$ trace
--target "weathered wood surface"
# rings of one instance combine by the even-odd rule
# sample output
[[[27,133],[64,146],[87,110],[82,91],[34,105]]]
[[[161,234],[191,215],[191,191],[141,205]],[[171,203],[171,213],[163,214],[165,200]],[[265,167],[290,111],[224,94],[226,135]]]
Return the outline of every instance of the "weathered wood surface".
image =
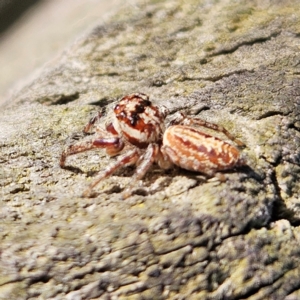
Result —
[[[0,299],[287,299],[300,299],[300,208],[300,132],[300,1],[182,1],[141,1],[138,6],[131,6],[111,18],[110,22],[97,28],[87,37],[69,49],[56,65],[14,96],[2,111],[0,118],[0,181],[1,185],[0,262]],[[124,202],[119,193],[130,180],[132,169],[122,171],[97,185],[97,198],[80,198],[81,193],[98,171],[106,167],[110,160],[102,151],[87,152],[70,158],[67,162],[82,171],[61,170],[58,165],[60,153],[66,144],[75,140],[90,117],[101,106],[111,106],[120,96],[137,91],[147,93],[155,103],[165,105],[174,111],[185,108],[205,119],[222,125],[247,145],[242,152],[248,163],[247,167],[224,173],[225,181],[207,180],[201,175],[179,170],[168,173],[155,168],[145,177],[143,195],[137,193]]]

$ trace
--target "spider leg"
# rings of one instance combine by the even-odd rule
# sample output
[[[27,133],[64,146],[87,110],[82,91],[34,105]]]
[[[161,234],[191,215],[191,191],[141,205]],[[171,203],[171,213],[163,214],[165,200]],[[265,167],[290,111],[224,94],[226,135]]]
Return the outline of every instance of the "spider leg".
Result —
[[[138,161],[140,157],[140,153],[139,149],[135,149],[131,151],[118,158],[116,162],[114,162],[114,164],[109,165],[107,169],[100,174],[88,187],[83,193],[84,198],[85,197],[89,197],[92,193],[93,188],[97,185],[100,181],[109,176],[122,167],[127,166],[133,165],[134,164]]]
[[[124,199],[128,198],[131,194],[133,189],[136,185],[136,182],[144,177],[144,176],[155,161],[157,161],[160,152],[159,149],[159,145],[155,144],[149,144],[144,154],[140,159],[139,161],[141,162],[137,168],[135,173],[132,179],[131,183],[122,194],[122,195]]]
[[[238,139],[237,139],[222,126],[217,124],[206,121],[199,118],[192,118],[185,115],[184,113],[180,112],[180,115],[175,118],[171,123],[171,125],[176,125],[180,124],[189,126],[192,125],[202,126],[222,133],[237,144],[239,146],[244,147],[245,145],[243,142]]]
[[[108,132],[113,135],[118,135],[118,134],[114,127],[112,123],[110,123],[106,124],[106,126],[105,130],[102,128],[98,126],[95,126],[95,122],[96,123],[101,119],[103,115],[102,112],[104,110],[100,111],[95,115],[95,116],[91,118],[87,124],[85,126],[83,130],[83,132],[87,134],[88,133],[90,132],[91,128],[95,127],[95,129],[96,133],[100,135],[104,135]]]
[[[100,110],[95,116],[91,118],[84,128],[83,131],[84,133],[88,133],[90,130],[94,125],[102,116],[102,112]]]
[[[107,153],[108,154],[112,156],[112,155],[116,155],[118,153],[124,148],[124,144],[121,138],[117,137],[112,137],[110,138],[102,138],[91,140],[86,141],[78,142],[70,146],[62,152],[60,159],[60,167],[64,168],[65,166],[66,158],[69,156],[79,153],[91,150],[97,148],[105,148]]]
[[[160,168],[167,170],[174,166],[174,165],[167,155],[165,154],[164,147],[166,146],[162,146],[160,149],[159,153],[157,157],[157,162]]]

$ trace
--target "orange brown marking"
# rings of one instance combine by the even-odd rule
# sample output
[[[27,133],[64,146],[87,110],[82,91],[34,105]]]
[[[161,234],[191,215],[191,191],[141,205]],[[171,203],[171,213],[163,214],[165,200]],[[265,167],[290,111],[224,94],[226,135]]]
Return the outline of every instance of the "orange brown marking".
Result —
[[[114,127],[112,123],[110,123],[106,125],[106,130],[111,133],[111,134],[116,135],[118,134]]]
[[[208,173],[215,171],[229,169],[235,166],[238,162],[240,158],[239,151],[233,146],[217,138],[204,133],[192,127],[181,125],[176,125],[168,128],[164,133],[162,151],[166,154],[173,163],[185,169],[201,172]]]
[[[164,128],[164,115],[157,106],[153,106],[147,95],[137,93],[123,97],[115,107],[114,110],[115,117],[117,121],[115,129],[127,139],[132,144],[140,148],[146,148],[149,143],[160,142]]]

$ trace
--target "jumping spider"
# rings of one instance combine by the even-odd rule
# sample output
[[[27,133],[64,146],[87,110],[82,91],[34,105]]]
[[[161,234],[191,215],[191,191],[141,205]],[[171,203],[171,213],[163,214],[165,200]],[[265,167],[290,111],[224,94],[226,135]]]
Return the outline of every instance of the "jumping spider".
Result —
[[[116,161],[100,174],[88,188],[84,191],[83,196],[87,197],[91,196],[93,188],[102,180],[109,176],[122,167],[136,164],[137,168],[130,184],[123,193],[123,198],[130,196],[138,180],[142,179],[151,166],[155,161],[162,169],[168,169],[174,164],[184,169],[203,173],[211,176],[218,171],[231,169],[244,164],[238,149],[232,145],[222,140],[204,133],[190,125],[203,126],[221,132],[240,146],[244,145],[241,141],[237,140],[224,127],[196,118],[191,118],[180,112],[165,130],[165,121],[168,111],[165,107],[160,108],[152,104],[147,95],[140,93],[135,93],[122,98],[114,107],[112,121],[106,124],[105,128],[94,125],[101,117],[101,113],[92,118],[84,128],[84,132],[89,132],[91,128],[95,126],[95,138],[82,142],[78,142],[68,147],[61,153],[60,166],[64,169],[67,156],[97,148],[105,148],[107,154],[111,157],[125,151],[124,155],[118,157]]]

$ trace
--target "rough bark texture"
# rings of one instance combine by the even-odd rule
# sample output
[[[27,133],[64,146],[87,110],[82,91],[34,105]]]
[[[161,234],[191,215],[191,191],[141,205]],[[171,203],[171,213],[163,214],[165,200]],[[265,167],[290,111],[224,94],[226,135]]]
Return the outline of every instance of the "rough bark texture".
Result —
[[[300,219],[300,78],[300,1],[179,1],[154,1],[143,1],[137,6],[124,10],[68,50],[60,62],[14,96],[0,115],[1,153],[0,181],[1,185],[0,262],[0,299],[287,299],[300,299],[300,231],[298,226]],[[176,110],[189,109],[190,113],[224,126],[247,145],[243,152],[249,166],[224,173],[225,180],[206,180],[203,176],[178,169],[168,173],[154,167],[144,180],[144,192],[135,194],[123,202],[119,193],[130,180],[133,169],[124,169],[97,185],[97,198],[80,198],[82,191],[111,160],[103,151],[91,151],[71,157],[67,163],[79,169],[62,170],[58,164],[60,154],[65,145],[77,139],[84,125],[99,107],[109,106],[121,96],[137,91],[147,93],[155,103]]]

